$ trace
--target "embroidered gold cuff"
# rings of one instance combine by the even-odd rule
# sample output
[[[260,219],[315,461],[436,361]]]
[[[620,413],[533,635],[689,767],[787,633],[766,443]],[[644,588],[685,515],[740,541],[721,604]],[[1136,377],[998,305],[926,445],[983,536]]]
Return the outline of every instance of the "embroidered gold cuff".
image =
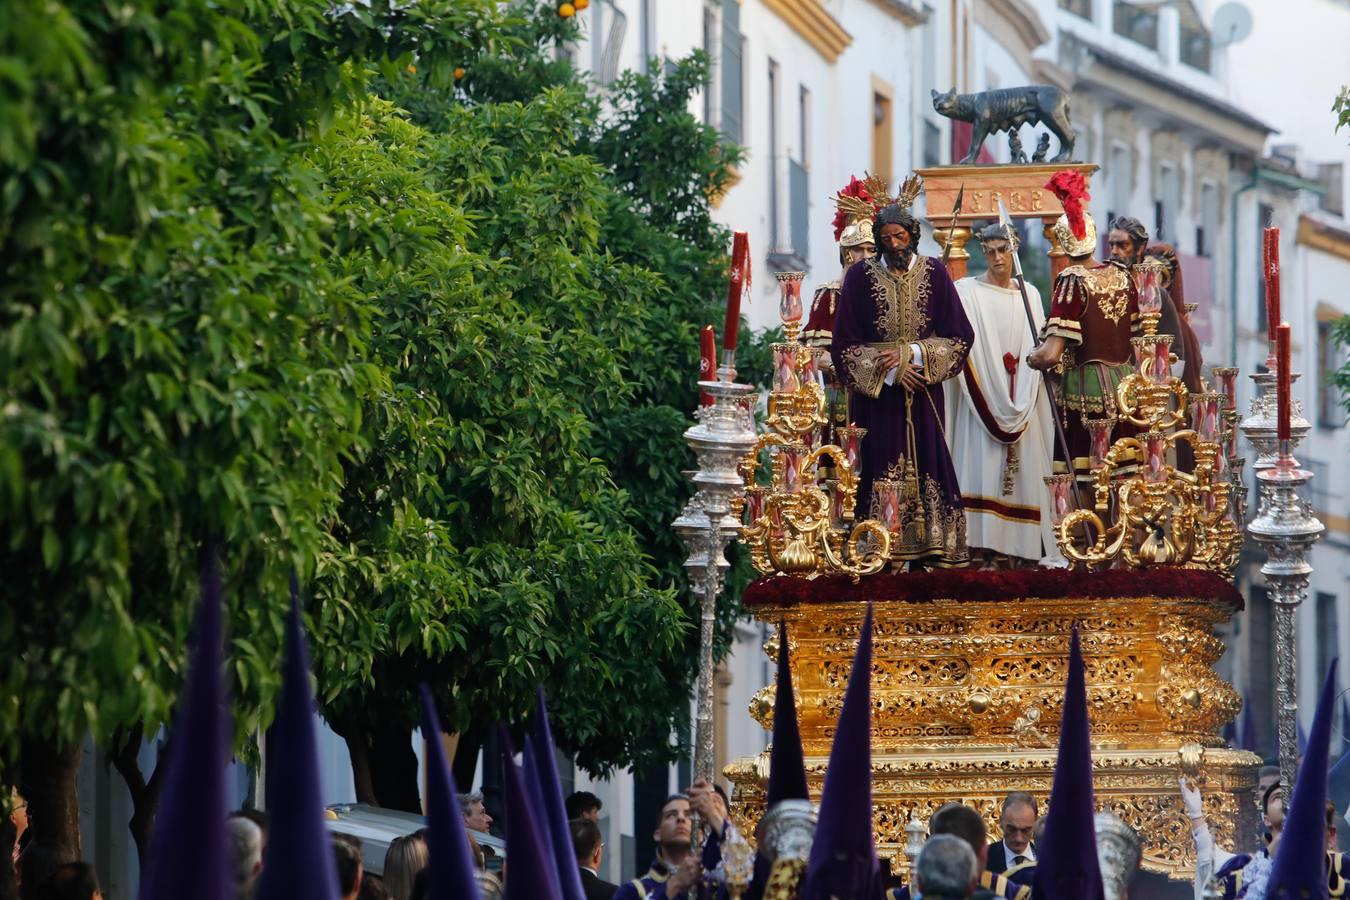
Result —
[[[847,371],[848,380],[854,390],[874,399],[880,396],[887,370],[880,364],[881,349],[875,346],[855,345],[844,350],[842,354],[843,363]]]
[[[924,378],[927,383],[936,384],[946,380],[957,374],[969,348],[963,341],[952,338],[926,338],[918,341],[922,349]]]

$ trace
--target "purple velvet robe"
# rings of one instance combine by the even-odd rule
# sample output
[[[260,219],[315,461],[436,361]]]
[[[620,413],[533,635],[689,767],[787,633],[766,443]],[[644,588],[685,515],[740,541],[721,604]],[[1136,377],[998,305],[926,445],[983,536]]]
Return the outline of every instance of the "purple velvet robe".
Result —
[[[896,562],[922,560],[938,566],[961,566],[969,562],[965,519],[960,490],[943,431],[945,405],[942,382],[961,373],[974,335],[948,271],[938,260],[919,256],[906,273],[892,273],[881,259],[868,258],[852,266],[846,274],[836,315],[831,350],[836,372],[849,389],[850,420],[868,430],[862,442],[860,482],[856,508],[858,517],[882,518],[882,510],[873,495],[872,484],[879,477],[903,481],[909,463],[918,479],[909,483],[910,496],[901,498],[900,530],[893,535],[891,557]],[[887,372],[877,361],[884,350],[903,346],[908,360],[912,343],[920,346],[925,388],[911,395],[895,377],[893,385],[884,384]]]

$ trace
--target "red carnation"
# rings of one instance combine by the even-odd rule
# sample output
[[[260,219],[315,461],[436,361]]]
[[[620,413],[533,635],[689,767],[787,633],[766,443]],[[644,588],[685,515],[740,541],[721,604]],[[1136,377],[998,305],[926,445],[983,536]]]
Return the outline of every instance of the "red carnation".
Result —
[[[1083,207],[1090,199],[1085,178],[1080,171],[1063,170],[1054,174],[1045,186],[1054,193],[1063,206],[1072,233],[1076,239],[1082,240],[1087,235]]]
[[[1006,372],[1011,375],[1016,372],[1019,362],[1018,357],[1010,352],[1004,352],[1003,361]]]

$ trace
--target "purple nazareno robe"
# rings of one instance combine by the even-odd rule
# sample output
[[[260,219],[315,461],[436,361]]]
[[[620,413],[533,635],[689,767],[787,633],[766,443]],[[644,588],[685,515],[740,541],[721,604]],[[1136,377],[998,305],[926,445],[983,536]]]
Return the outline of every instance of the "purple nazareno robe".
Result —
[[[920,255],[906,272],[892,272],[882,259],[874,257],[855,263],[846,274],[836,315],[831,350],[836,372],[849,389],[850,419],[868,431],[861,444],[861,468],[856,510],[858,517],[885,518],[881,492],[873,492],[873,483],[880,478],[897,484],[899,529],[893,533],[891,558],[898,562],[922,560],[938,566],[960,566],[968,563],[965,516],[959,486],[944,435],[944,399],[942,382],[961,373],[974,336],[949,273],[939,261]],[[920,347],[925,388],[912,394],[895,377],[894,384],[886,384],[887,370],[878,362],[882,351],[903,347],[908,360],[913,345]]]

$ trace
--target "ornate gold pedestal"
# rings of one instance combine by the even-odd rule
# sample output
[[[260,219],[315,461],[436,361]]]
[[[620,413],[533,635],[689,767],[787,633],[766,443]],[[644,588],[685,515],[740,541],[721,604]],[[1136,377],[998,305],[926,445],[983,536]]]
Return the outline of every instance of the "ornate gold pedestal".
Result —
[[[1176,783],[1183,766],[1199,776],[1211,828],[1219,846],[1244,846],[1256,827],[1253,791],[1260,760],[1253,754],[1225,749],[1217,731],[1240,710],[1239,696],[1211,668],[1224,649],[1212,629],[1230,618],[1241,601],[1220,577],[1188,572],[1187,591],[1201,596],[1007,597],[998,600],[993,587],[1001,573],[962,573],[953,581],[969,599],[882,599],[904,576],[877,581],[872,689],[874,817],[879,849],[896,873],[907,870],[904,827],[913,816],[925,822],[940,804],[957,799],[984,812],[994,840],[1000,800],[1010,791],[1027,790],[1044,802],[1052,782],[1071,625],[1079,623],[1087,674],[1097,803],[1139,830],[1144,838],[1144,868],[1176,878],[1191,878],[1195,853]],[[819,792],[865,606],[860,601],[830,602],[830,586],[820,582],[812,602],[763,602],[752,609],[763,621],[787,620],[803,744],[813,793]],[[738,823],[749,835],[762,810],[768,753],[729,765],[727,775],[736,785]],[[772,686],[757,696],[752,713],[766,728],[771,724]],[[1044,579],[1080,579],[1085,586],[1104,575],[1047,572]],[[1147,585],[1167,584],[1167,570],[1152,570]],[[1104,573],[1118,583],[1135,573]],[[981,590],[982,575],[990,575],[990,588]]]
[[[923,178],[927,220],[934,229],[934,240],[942,247],[951,234],[953,250],[948,261],[948,268],[954,280],[966,276],[968,254],[963,247],[971,237],[973,225],[998,221],[1000,200],[1004,202],[1013,218],[1035,218],[1041,220],[1044,234],[1050,245],[1048,253],[1052,261],[1052,277],[1058,275],[1068,265],[1068,258],[1051,233],[1051,226],[1064,211],[1058,199],[1046,186],[1046,182],[1058,171],[1069,169],[1081,172],[1088,181],[1100,167],[1091,163],[1033,163],[1010,165],[955,165],[918,169],[915,173]],[[955,230],[951,226],[956,199],[963,186],[965,191]]]

